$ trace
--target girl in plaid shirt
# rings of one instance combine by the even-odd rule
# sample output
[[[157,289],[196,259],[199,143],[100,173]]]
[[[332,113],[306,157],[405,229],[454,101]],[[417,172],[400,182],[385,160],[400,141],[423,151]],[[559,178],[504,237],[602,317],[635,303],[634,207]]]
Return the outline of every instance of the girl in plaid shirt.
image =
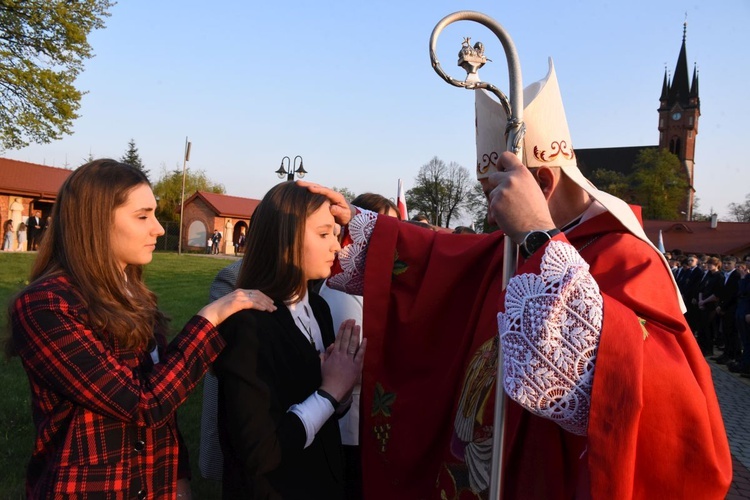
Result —
[[[165,232],[155,217],[156,202],[147,178],[138,168],[106,159],[92,161],[72,172],[61,188],[53,208],[51,225],[32,268],[31,283],[16,298],[10,308],[12,335],[8,349],[19,356],[30,381],[33,420],[36,428],[35,444],[27,471],[27,497],[32,498],[90,497],[112,499],[190,497],[187,454],[177,426],[176,411],[226,344],[215,327],[234,312],[249,308],[273,312],[273,302],[258,290],[237,290],[201,309],[168,345],[166,341],[167,320],[157,306],[157,298],[142,282],[142,266],[151,261],[157,237]]]

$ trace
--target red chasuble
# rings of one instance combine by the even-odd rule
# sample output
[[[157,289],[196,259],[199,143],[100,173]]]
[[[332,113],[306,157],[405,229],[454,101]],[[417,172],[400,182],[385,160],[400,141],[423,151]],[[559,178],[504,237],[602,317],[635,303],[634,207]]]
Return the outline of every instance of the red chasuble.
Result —
[[[577,226],[567,237],[588,263],[604,297],[602,334],[596,362],[588,437],[575,436],[507,400],[503,492],[505,498],[699,498],[723,498],[731,482],[731,458],[710,372],[682,316],[668,272],[654,250],[624,230],[607,212]],[[502,235],[457,235],[434,232],[381,216],[370,241],[365,270],[364,322],[368,345],[362,384],[360,435],[363,458],[365,499],[484,498],[470,487],[486,483],[493,423],[496,363],[497,313],[502,307],[501,285]],[[519,272],[538,272],[542,250],[520,267]],[[566,242],[565,234],[555,238]]]

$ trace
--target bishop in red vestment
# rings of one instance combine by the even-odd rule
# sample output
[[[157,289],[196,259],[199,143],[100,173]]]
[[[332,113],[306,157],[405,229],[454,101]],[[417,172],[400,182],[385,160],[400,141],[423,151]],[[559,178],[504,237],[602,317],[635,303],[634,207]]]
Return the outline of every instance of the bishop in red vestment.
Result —
[[[724,498],[731,481],[731,456],[709,369],[682,314],[682,303],[666,261],[644,234],[637,214],[622,201],[596,189],[582,175],[576,165],[552,64],[549,75],[525,92],[524,165],[500,145],[481,143],[483,127],[504,131],[502,111],[484,114],[481,94],[477,93],[478,158],[495,158],[490,164],[478,163],[477,173],[489,202],[489,217],[526,251],[525,259],[503,294],[501,279],[503,234],[463,235],[435,233],[367,212],[352,214],[343,197],[321,187],[309,187],[331,196],[334,215],[348,225],[349,242],[340,255],[340,270],[328,281],[331,286],[364,295],[364,318],[368,339],[361,395],[361,440],[365,498],[413,499],[418,498],[486,498],[490,480],[498,347],[503,351],[503,386],[508,396],[502,486],[503,498]]]

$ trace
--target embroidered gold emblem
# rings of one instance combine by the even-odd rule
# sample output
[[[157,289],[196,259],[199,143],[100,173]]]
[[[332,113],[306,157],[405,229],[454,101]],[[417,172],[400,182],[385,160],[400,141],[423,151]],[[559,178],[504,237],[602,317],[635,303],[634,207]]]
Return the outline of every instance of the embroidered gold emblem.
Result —
[[[534,157],[538,160],[547,163],[554,161],[559,155],[568,160],[572,160],[575,156],[573,149],[569,147],[566,141],[562,140],[563,141],[553,141],[550,145],[550,151],[545,150],[541,150],[538,146],[534,145]]]
[[[408,265],[403,261],[399,260],[398,251],[395,251],[394,258],[394,263],[392,275],[397,276],[402,274],[408,270]]]
[[[385,453],[388,442],[390,438],[390,434],[391,426],[386,419],[391,418],[392,406],[396,398],[396,394],[392,392],[386,392],[381,383],[376,383],[371,415],[374,417],[383,416],[378,419],[382,423],[376,423],[372,428],[374,436],[380,446],[380,452]]]
[[[492,166],[496,171],[499,158],[499,154],[496,152],[492,152],[488,154],[483,154],[481,160],[477,162],[477,172],[480,174],[485,174]]]
[[[373,427],[373,431],[376,439],[380,445],[380,452],[383,453],[386,451],[386,447],[389,439],[390,439],[390,431],[391,427],[390,424],[384,424],[382,425],[377,425]]]

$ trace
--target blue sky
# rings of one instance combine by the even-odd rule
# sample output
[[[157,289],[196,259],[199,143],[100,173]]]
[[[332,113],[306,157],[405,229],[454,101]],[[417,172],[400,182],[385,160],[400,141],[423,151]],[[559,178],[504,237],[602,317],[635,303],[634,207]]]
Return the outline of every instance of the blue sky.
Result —
[[[697,62],[700,73],[701,116],[696,151],[696,185],[701,213],[712,209],[726,217],[729,202],[743,202],[750,189],[750,173],[742,160],[747,143],[750,25],[750,4],[747,0],[701,1],[658,0],[622,2],[591,0],[506,2],[494,1],[402,1],[357,2],[249,1],[120,0],[104,28],[90,37],[96,57],[88,61],[77,85],[87,91],[72,135],[54,143],[5,152],[6,157],[54,166],[78,167],[90,154],[120,158],[132,137],[153,179],[166,169],[181,168],[185,136],[193,143],[189,168],[204,170],[211,180],[222,183],[230,195],[259,198],[279,180],[274,174],[283,156],[302,155],[309,180],[331,186],[346,187],[358,194],[369,190],[395,198],[398,177],[409,190],[419,169],[434,156],[472,169],[475,162],[473,94],[444,83],[430,67],[428,44],[430,33],[441,17],[458,10],[477,10],[494,18],[507,29],[519,50],[524,86],[545,76],[548,55],[554,59],[575,148],[651,145],[658,143],[658,103],[665,66],[673,73],[682,39],[683,24],[687,12],[687,53],[690,69]],[[438,57],[445,71],[459,79],[466,74],[454,64],[463,36],[484,42],[490,62],[480,72],[481,77],[507,91],[506,61],[496,38],[477,23],[463,22],[450,25],[438,39]]]

